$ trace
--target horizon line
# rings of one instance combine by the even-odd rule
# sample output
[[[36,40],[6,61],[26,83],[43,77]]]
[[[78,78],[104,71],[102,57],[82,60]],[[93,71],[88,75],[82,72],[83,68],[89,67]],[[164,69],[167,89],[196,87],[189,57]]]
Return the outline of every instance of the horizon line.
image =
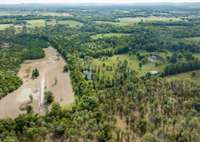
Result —
[[[1,3],[0,1],[0,5],[17,5],[32,4],[44,4],[48,5],[55,4],[59,5],[60,4],[138,4],[136,5],[141,4],[185,4],[192,3],[190,4],[199,3],[200,5],[200,2],[115,2],[117,3],[111,2],[77,2],[79,3],[68,2],[58,3],[54,2],[50,3],[40,2],[27,2],[17,3],[19,2],[13,3]]]

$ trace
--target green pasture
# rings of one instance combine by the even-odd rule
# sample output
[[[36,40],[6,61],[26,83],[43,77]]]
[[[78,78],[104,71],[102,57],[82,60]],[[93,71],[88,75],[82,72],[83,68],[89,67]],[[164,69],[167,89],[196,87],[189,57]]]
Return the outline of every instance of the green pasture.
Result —
[[[103,24],[111,24],[119,26],[130,26],[136,24],[140,22],[159,22],[157,21],[166,22],[175,21],[179,20],[177,21],[181,20],[181,18],[169,17],[161,17],[152,16],[148,17],[127,17],[116,19],[118,22],[114,22],[100,21],[96,21],[96,23]]]
[[[107,33],[105,34],[100,34],[92,35],[91,38],[94,39],[100,39],[105,38],[118,37],[127,36],[130,34],[118,33]]]
[[[142,67],[139,66],[139,65],[141,61],[138,60],[136,55],[133,55],[126,54],[122,55],[115,55],[111,57],[105,57],[98,59],[93,59],[89,64],[92,66],[97,66],[101,68],[103,68],[104,65],[105,69],[107,67],[111,67],[115,68],[119,62],[128,61],[128,64],[129,68],[137,72],[138,76],[142,76],[149,72],[153,71],[157,71],[160,72],[164,69],[164,65],[162,62],[161,64],[156,66],[155,62],[148,62],[142,65]],[[105,71],[104,69],[103,74],[105,76],[112,76],[113,72],[111,71]]]
[[[166,79],[170,81],[175,80],[179,80],[190,81],[200,85],[200,70],[195,70],[197,71],[192,71],[184,73],[182,73],[166,77]]]

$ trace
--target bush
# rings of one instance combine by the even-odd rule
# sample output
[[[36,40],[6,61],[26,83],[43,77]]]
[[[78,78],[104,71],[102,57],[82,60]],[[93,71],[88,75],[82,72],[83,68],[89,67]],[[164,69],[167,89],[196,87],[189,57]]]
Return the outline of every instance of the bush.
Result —
[[[54,97],[52,92],[48,91],[49,92],[45,92],[45,104],[49,105],[54,101]]]
[[[64,72],[68,72],[68,70],[69,70],[67,65],[65,65],[64,68],[63,72],[64,70]]]
[[[32,72],[32,79],[37,79],[35,78],[39,77],[39,73],[38,69],[34,69]]]

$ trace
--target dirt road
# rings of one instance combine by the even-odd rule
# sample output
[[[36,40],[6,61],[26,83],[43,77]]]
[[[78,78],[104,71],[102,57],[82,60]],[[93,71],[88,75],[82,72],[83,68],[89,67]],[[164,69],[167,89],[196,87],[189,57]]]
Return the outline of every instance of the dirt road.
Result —
[[[21,68],[18,74],[19,77],[23,80],[23,84],[20,88],[13,92],[7,95],[7,96],[0,100],[0,118],[6,118],[10,117],[13,118],[20,114],[25,112],[20,110],[25,106],[25,105],[29,103],[33,100],[31,104],[34,108],[34,112],[39,113],[43,111],[44,95],[45,91],[50,91],[54,94],[55,100],[55,101],[60,103],[62,105],[68,104],[73,102],[74,100],[74,95],[71,84],[69,74],[67,73],[63,73],[63,68],[65,64],[65,63],[64,59],[60,56],[56,50],[50,47],[45,49],[44,48],[45,54],[45,58],[36,60],[29,60],[24,62],[21,66]],[[40,76],[36,79],[31,79],[32,70],[36,68],[39,70]]]

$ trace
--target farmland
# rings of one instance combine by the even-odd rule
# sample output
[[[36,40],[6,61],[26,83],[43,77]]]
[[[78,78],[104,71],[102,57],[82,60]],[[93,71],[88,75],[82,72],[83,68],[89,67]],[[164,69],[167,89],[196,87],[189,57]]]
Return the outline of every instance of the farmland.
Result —
[[[105,34],[99,34],[91,36],[92,39],[96,39],[107,38],[116,37],[129,36],[129,34],[119,33],[109,33]]]
[[[200,84],[200,80],[199,82],[200,78],[200,73],[198,69],[197,71],[193,71],[185,73],[183,73],[176,75],[167,77],[167,80],[171,81],[174,80],[181,80],[193,82],[197,84]]]
[[[167,17],[161,17],[152,16],[148,17],[127,17],[116,19],[115,18],[116,22],[112,22],[100,21],[96,21],[97,23],[102,24],[111,24],[119,26],[129,26],[137,24],[141,22],[147,23],[148,22],[168,22],[181,21],[181,18]]]
[[[56,21],[57,20],[53,19],[49,21],[44,20],[46,19],[38,19],[36,20],[27,20],[25,26],[28,28],[36,28],[36,27],[38,28],[45,27],[45,23],[46,25],[55,26],[56,24],[61,25],[67,25],[73,28],[74,27],[78,27],[82,26],[82,23],[79,22],[74,20],[61,20],[56,22]],[[0,30],[4,30],[10,27],[13,27],[17,29],[17,30],[21,30],[24,25],[20,25],[8,24],[0,24]]]

